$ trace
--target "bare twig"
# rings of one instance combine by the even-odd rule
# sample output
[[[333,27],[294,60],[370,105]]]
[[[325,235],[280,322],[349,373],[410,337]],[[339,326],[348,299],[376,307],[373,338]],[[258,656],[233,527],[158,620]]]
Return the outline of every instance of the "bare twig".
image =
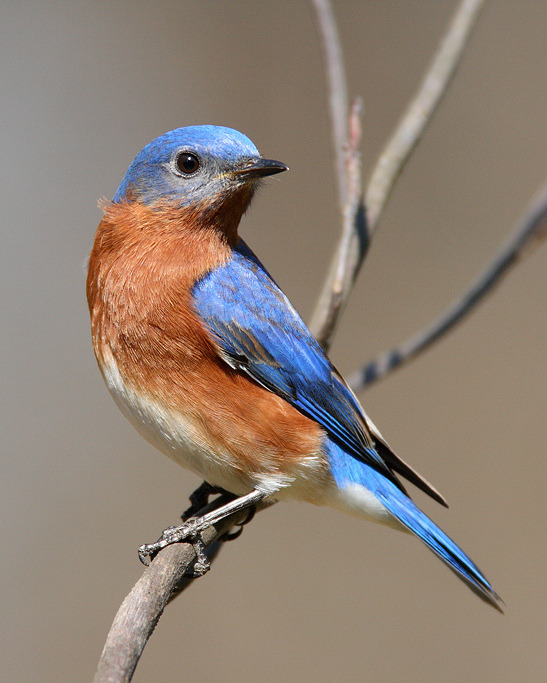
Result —
[[[339,205],[342,218],[342,230],[340,239],[332,259],[328,275],[310,324],[310,328],[324,349],[328,351],[340,309],[353,285],[366,246],[357,247],[367,234],[362,196],[360,153],[361,130],[360,121],[361,106],[359,101],[355,102],[350,112],[348,108],[347,81],[344,68],[342,51],[335,19],[329,0],[311,0],[320,28],[326,73],[328,78],[330,113],[334,152],[336,161],[336,175]]]
[[[396,348],[382,354],[349,377],[348,383],[355,392],[361,391],[417,356],[449,331],[476,307],[479,302],[494,288],[516,263],[529,253],[547,235],[547,183],[529,207],[527,212],[517,229],[462,297],[456,301],[437,319],[429,327],[419,332]]]
[[[395,182],[421,137],[450,82],[460,61],[467,40],[483,0],[462,0],[429,68],[417,94],[410,104],[380,156],[374,169],[365,194],[366,217],[355,212],[355,225],[350,225],[344,220],[343,230],[311,321],[310,328],[323,347],[328,348],[337,319],[350,293],[353,283],[366,255],[370,241]],[[337,34],[335,26],[328,31],[323,31],[323,41],[332,40]],[[334,23],[334,16],[329,12],[319,18]],[[324,45],[325,54],[337,54],[338,50]],[[320,3],[314,0],[313,4],[319,13],[318,4],[327,4],[327,0]],[[340,289],[340,272],[346,273]],[[330,87],[340,87],[330,80]],[[331,104],[337,100],[331,95]],[[341,197],[341,206],[345,207],[345,203]]]
[[[184,590],[194,579],[185,575],[196,558],[192,543],[176,543],[165,548],[160,552],[135,585],[120,607],[108,635],[95,676],[95,683],[116,683],[124,681],[130,681],[146,643],[150,636],[170,599]],[[244,520],[249,511],[243,510],[223,520],[202,532],[201,536],[208,557],[212,562],[223,543],[222,536],[231,528]],[[221,495],[197,514],[201,516],[219,507],[229,500]]]
[[[349,112],[347,88],[347,82],[343,60],[343,53],[331,5],[329,0],[310,0],[315,11],[322,39],[321,43],[324,57],[326,74],[328,79],[330,115],[332,129],[336,176],[340,206],[340,210],[344,211],[347,194],[346,160],[345,156],[348,140],[348,124]]]
[[[418,92],[399,122],[393,135],[386,145],[377,162],[370,179],[365,196],[369,231],[372,235],[377,225],[383,209],[396,180],[427,127],[459,64],[467,41],[484,0],[463,0],[460,4],[429,68]]]
[[[361,264],[368,247],[364,208],[362,194],[361,165],[359,146],[361,138],[360,116],[361,108],[360,102],[356,101],[352,107],[350,115],[350,136],[348,142],[346,160],[346,177],[347,194],[342,213],[342,233],[331,262],[328,278],[329,282],[328,287],[324,287],[310,324],[310,328],[325,351],[329,349],[341,308],[353,286]]]

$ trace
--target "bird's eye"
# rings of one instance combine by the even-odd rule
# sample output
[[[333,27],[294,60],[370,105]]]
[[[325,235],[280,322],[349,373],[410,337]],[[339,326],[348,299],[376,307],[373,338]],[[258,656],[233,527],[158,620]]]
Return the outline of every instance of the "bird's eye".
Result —
[[[191,175],[195,173],[199,168],[200,164],[199,158],[195,154],[188,152],[182,152],[177,155],[175,162],[175,166],[178,172],[183,175]]]

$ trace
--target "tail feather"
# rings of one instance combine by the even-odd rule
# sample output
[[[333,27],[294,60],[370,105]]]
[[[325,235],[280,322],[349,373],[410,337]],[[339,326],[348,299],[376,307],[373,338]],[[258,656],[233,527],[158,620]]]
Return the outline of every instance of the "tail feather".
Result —
[[[372,493],[399,522],[421,540],[480,598],[502,613],[501,600],[477,565],[436,525],[402,492],[390,481],[372,468],[351,458],[336,446],[328,449],[332,472],[340,489],[357,485],[362,486]]]
[[[377,488],[374,493],[382,503],[401,523],[418,537],[480,598],[501,612],[503,611],[500,605],[502,601],[479,568],[458,546],[455,542],[451,539],[420,510],[416,507],[412,501],[403,495],[394,486],[392,491],[385,491],[383,486]]]

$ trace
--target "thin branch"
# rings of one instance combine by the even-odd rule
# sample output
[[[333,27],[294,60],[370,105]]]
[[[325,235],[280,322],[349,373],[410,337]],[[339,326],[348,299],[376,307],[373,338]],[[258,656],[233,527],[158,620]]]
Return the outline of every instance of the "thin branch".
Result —
[[[345,152],[348,141],[348,122],[349,114],[347,84],[343,60],[343,53],[332,8],[329,0],[310,0],[315,12],[322,39],[322,47],[329,88],[329,102],[335,160],[336,179],[338,186],[338,190],[340,209],[344,211],[348,189],[347,185]]]
[[[95,683],[116,683],[124,681],[130,681],[145,646],[168,602],[186,588],[194,579],[186,575],[197,556],[191,543],[176,543],[163,549],[146,569],[120,607],[108,635],[94,679]],[[213,561],[223,543],[222,537],[235,525],[242,522],[248,514],[247,509],[238,512],[203,531],[201,535],[209,559]],[[199,511],[198,516],[202,516],[226,503],[229,499],[225,496],[221,496]]]
[[[526,214],[516,230],[468,290],[425,330],[419,332],[399,346],[388,352],[382,354],[349,377],[348,383],[355,392],[359,392],[387,375],[421,353],[452,329],[482,301],[512,268],[526,256],[547,236],[547,183],[528,208]]]
[[[410,104],[380,156],[373,171],[365,195],[366,217],[359,211],[354,214],[355,221],[353,225],[344,222],[342,233],[311,321],[310,328],[325,350],[329,346],[337,319],[348,297],[367,252],[373,234],[396,181],[430,121],[458,66],[466,43],[483,0],[462,0],[428,70],[417,94]],[[336,27],[323,33],[323,41],[328,41],[332,35],[336,36]],[[343,285],[340,289],[340,272],[344,272]],[[330,47],[325,43],[324,52],[329,55]],[[331,11],[328,18],[334,24],[334,18]],[[336,99],[331,95],[331,104]]]
[[[341,236],[332,260],[328,275],[310,324],[310,328],[324,349],[329,348],[340,309],[353,285],[362,257],[360,251],[364,254],[366,247],[356,248],[361,240],[352,238],[356,233],[364,239],[367,234],[362,196],[362,188],[360,154],[361,129],[360,122],[361,107],[360,102],[355,102],[350,112],[348,108],[347,82],[343,61],[343,55],[333,11],[329,0],[311,0],[319,27],[328,83],[330,111],[339,205],[342,218]]]
[[[359,149],[361,138],[361,127],[360,123],[361,103],[357,100],[352,107],[350,115],[350,136],[348,141],[346,159],[346,176],[347,195],[342,212],[342,233],[331,262],[328,278],[328,285],[324,286],[310,324],[310,329],[326,352],[330,347],[340,311],[352,288],[368,247],[366,220],[362,194],[361,162]]]
[[[393,135],[386,145],[378,160],[370,179],[365,196],[369,230],[372,236],[394,184],[424,132],[449,85],[463,54],[464,49],[484,0],[462,0],[428,70],[417,94],[410,104],[405,114],[399,122]]]

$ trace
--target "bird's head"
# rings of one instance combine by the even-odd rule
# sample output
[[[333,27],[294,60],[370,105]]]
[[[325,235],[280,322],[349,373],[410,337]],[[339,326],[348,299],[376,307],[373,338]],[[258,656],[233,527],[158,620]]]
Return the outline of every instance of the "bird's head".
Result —
[[[256,147],[246,136],[230,128],[208,125],[178,128],[155,139],[142,149],[130,166],[112,202],[135,201],[150,205],[167,202],[180,207],[217,206],[229,197],[242,194],[247,205],[260,178],[287,170],[287,166],[280,162],[261,157]]]

